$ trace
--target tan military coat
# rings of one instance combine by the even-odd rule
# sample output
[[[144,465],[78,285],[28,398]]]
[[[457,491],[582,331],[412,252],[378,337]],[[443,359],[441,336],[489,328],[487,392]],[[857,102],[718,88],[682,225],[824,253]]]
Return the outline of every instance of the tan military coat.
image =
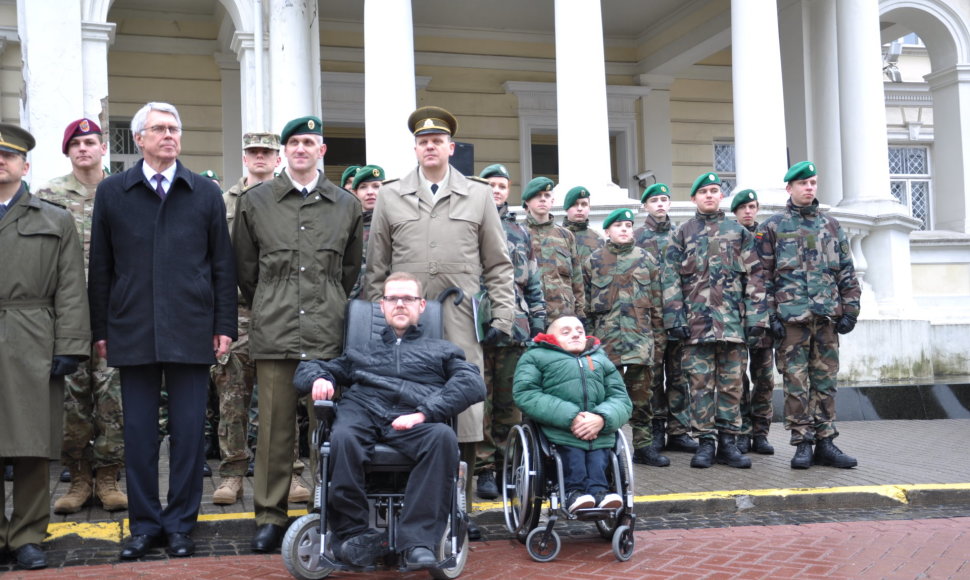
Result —
[[[464,349],[467,360],[483,369],[482,352],[474,331],[471,298],[479,289],[482,280],[491,300],[494,325],[510,335],[514,317],[514,271],[508,252],[505,234],[488,185],[465,177],[452,166],[446,185],[434,196],[420,182],[417,168],[400,179],[385,184],[380,190],[372,221],[367,250],[366,298],[375,302],[382,295],[384,280],[393,271],[408,271],[421,280],[426,298],[434,299],[446,288],[456,286],[464,290],[466,299],[457,307],[449,303],[443,309],[444,337]],[[483,407],[480,402],[459,417],[459,441],[466,442],[482,440]]]
[[[62,438],[63,396],[63,379],[51,380],[50,373],[53,355],[68,355],[87,358],[90,351],[90,330],[82,248],[71,214],[22,190],[22,194],[0,221],[0,346],[0,431],[0,457],[58,457]]]

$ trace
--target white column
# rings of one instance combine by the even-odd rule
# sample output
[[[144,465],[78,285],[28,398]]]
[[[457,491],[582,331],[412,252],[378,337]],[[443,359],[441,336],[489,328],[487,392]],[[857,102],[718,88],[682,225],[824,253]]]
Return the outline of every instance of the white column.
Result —
[[[314,102],[314,95],[319,93],[312,85],[314,77],[313,68],[319,69],[319,61],[313,61],[314,45],[319,46],[319,37],[311,35],[313,20],[317,18],[317,0],[289,0],[285,2],[269,2],[269,24],[271,73],[270,78],[272,108],[270,130],[278,133],[289,120],[314,113],[319,110],[320,104]]]
[[[947,69],[934,72],[925,77],[932,91],[934,116],[938,120],[934,127],[934,142],[932,159],[933,197],[932,211],[934,229],[950,230],[960,232],[970,232],[970,65],[959,65]]]
[[[751,188],[756,190],[763,205],[785,203],[788,199],[783,188],[783,178],[788,167],[786,151],[786,137],[777,8],[774,2],[767,3],[762,0],[731,0],[731,11],[733,103],[737,177],[736,189]]]
[[[107,131],[109,118],[108,105],[108,48],[114,42],[116,23],[82,22],[82,55],[83,77],[83,111],[85,117],[96,119],[103,130]]]
[[[279,132],[282,127],[272,127],[268,114],[271,109],[269,105],[270,93],[269,83],[263,82],[263,76],[258,65],[258,53],[256,48],[255,37],[252,33],[235,32],[230,47],[234,52],[238,61],[239,71],[239,80],[238,89],[241,106],[240,110],[242,133],[249,132]],[[261,46],[266,46],[265,41]],[[263,51],[265,60],[265,48]]]
[[[84,115],[84,107],[81,16],[76,0],[52,0],[45,2],[17,0],[18,28],[23,64],[24,91],[22,100],[21,125],[32,133],[39,145],[30,154],[31,170],[27,180],[38,183],[69,172],[71,168],[70,163],[61,151],[60,146],[67,123]]]
[[[810,159],[816,163],[822,175],[820,180],[819,201],[834,206],[843,200],[843,184],[839,90],[839,77],[838,60],[833,47],[838,45],[835,0],[810,0],[805,3],[805,14],[809,21],[807,38],[808,54],[806,65],[809,70],[808,91],[808,148]],[[793,158],[792,162],[802,161]]]
[[[643,125],[643,150],[640,168],[635,171],[650,170],[654,172],[654,180],[670,185],[673,178],[672,171],[673,161],[672,128],[670,112],[670,88],[673,82],[673,77],[657,75],[641,75],[641,83],[650,87],[650,92],[641,98],[641,113]],[[647,179],[647,186],[652,185],[651,181]]]
[[[908,213],[890,194],[889,181],[885,101],[882,73],[881,41],[879,31],[878,0],[852,0],[852,2],[836,2],[838,61],[842,154],[843,192],[841,206],[864,206],[863,210],[871,215],[893,213]]]
[[[218,173],[223,179],[223,183],[226,188],[238,181],[243,172],[241,162],[242,151],[241,136],[243,132],[241,122],[242,116],[242,106],[239,88],[242,84],[241,77],[240,63],[233,53],[217,52],[214,56],[220,72],[222,109],[222,165],[218,167],[208,167]]]
[[[366,163],[382,165],[388,178],[400,177],[413,169],[416,164],[413,135],[408,130],[407,119],[416,106],[412,12],[410,0],[364,0],[365,118]],[[460,118],[457,139],[462,139]]]
[[[629,202],[626,191],[613,184],[611,174],[609,128],[601,4],[600,0],[555,0],[556,69],[559,171],[560,184],[555,191],[558,205],[567,191],[578,184],[589,188],[597,205],[615,205]]]

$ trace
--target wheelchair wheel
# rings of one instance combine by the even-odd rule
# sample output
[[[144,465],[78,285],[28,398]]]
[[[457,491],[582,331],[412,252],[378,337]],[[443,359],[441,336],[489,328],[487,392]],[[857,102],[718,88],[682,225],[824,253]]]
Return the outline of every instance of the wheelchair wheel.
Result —
[[[541,511],[541,499],[538,492],[543,479],[541,457],[539,457],[538,442],[529,425],[514,425],[509,434],[503,466],[502,498],[506,525],[509,532],[515,534],[520,542],[525,543],[527,533],[537,526]]]
[[[326,578],[334,569],[320,566],[320,545],[321,541],[319,513],[309,513],[297,519],[287,530],[283,538],[281,551],[285,567],[293,577],[299,580],[314,580]]]
[[[528,534],[526,542],[527,551],[532,558],[539,562],[548,562],[556,558],[561,549],[561,541],[559,536],[554,530],[550,530],[546,538],[546,527],[537,527]]]
[[[620,561],[628,561],[633,555],[635,544],[635,539],[632,528],[626,525],[620,525],[615,532],[612,541],[612,547],[615,557]]]
[[[448,568],[430,568],[429,570],[431,577],[440,580],[448,580],[456,578],[461,574],[466,564],[469,552],[469,543],[467,530],[463,537],[459,538],[459,545],[457,554],[455,554],[455,566]],[[450,522],[437,548],[436,556],[440,562],[450,555]]]

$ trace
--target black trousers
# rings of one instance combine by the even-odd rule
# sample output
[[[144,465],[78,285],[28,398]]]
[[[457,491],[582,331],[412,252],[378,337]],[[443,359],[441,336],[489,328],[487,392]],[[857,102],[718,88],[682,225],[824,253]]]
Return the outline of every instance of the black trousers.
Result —
[[[125,464],[129,502],[130,534],[157,536],[174,533],[190,533],[195,526],[201,501],[203,483],[202,466],[204,459],[204,426],[210,366],[206,365],[159,363],[146,365],[120,367],[124,422]],[[170,445],[169,482],[166,508],[162,508],[159,496],[159,468],[158,413],[163,378],[168,394],[168,425]]]
[[[340,401],[331,439],[331,489],[329,518],[332,529],[340,541],[346,540],[367,530],[369,513],[364,484],[364,465],[370,461],[371,452],[376,442],[383,442],[415,461],[416,465],[410,473],[405,492],[405,504],[400,516],[397,531],[397,548],[402,551],[415,546],[423,546],[433,550],[444,533],[451,507],[452,481],[458,467],[458,450],[456,433],[449,425],[441,423],[421,423],[408,430],[395,431],[388,420],[374,415],[355,401]]]

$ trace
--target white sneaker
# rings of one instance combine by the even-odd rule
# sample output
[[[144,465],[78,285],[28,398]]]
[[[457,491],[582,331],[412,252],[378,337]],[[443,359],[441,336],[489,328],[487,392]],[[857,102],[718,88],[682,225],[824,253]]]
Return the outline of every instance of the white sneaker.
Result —
[[[600,501],[598,505],[599,508],[608,509],[616,509],[622,507],[623,503],[622,497],[618,494],[614,493],[607,493]]]
[[[567,511],[573,513],[580,509],[585,509],[593,507],[596,505],[595,498],[589,494],[571,494],[568,499],[567,503],[568,503]]]

